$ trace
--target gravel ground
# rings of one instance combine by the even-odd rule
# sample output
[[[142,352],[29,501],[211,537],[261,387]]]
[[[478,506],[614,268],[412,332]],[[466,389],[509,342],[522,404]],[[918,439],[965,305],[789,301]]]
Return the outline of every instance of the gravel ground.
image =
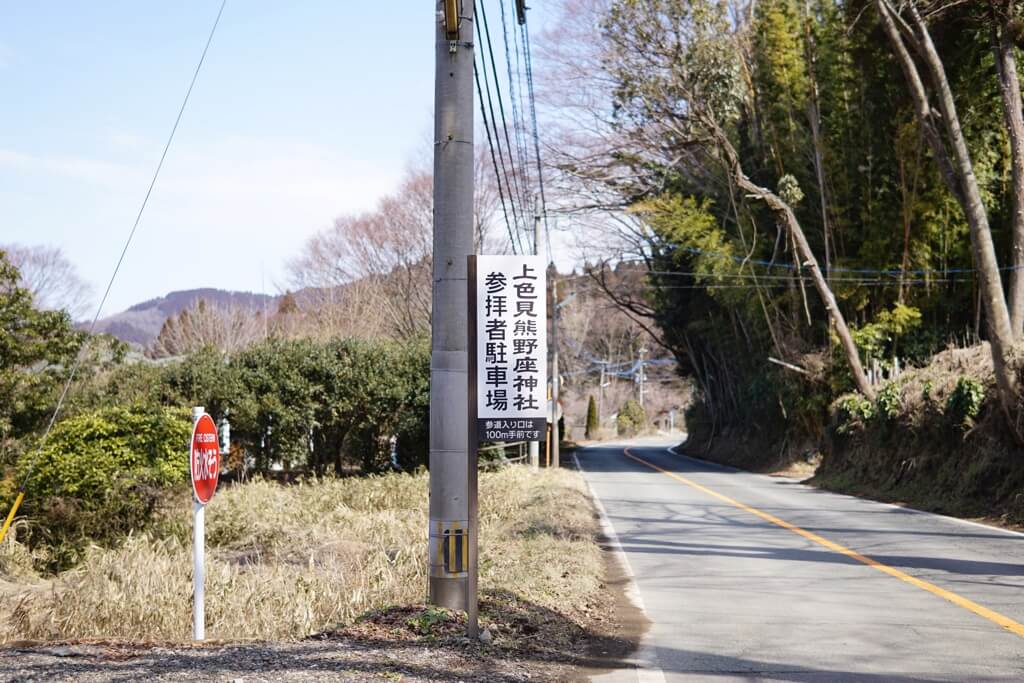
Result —
[[[528,611],[486,601],[489,611],[504,618],[492,619],[485,636],[490,642],[476,644],[464,637],[465,622],[463,614],[453,613],[422,631],[418,619],[428,607],[400,607],[377,611],[347,627],[294,642],[205,643],[200,645],[177,643],[137,643],[114,641],[68,642],[12,642],[0,648],[0,681],[72,681],[90,683],[146,680],[169,681],[218,681],[243,683],[315,681],[400,681],[407,683],[430,681],[508,683],[524,681],[583,681],[596,672],[627,666],[641,627],[635,621],[617,582],[607,586],[609,601],[585,626],[562,618],[552,612],[533,607]]]
[[[471,648],[467,643],[458,648],[446,643],[435,646],[401,644],[385,647],[378,645],[331,639],[289,643],[171,647],[116,644],[94,644],[21,646],[15,645],[0,649],[0,681],[63,681],[102,682],[148,680],[171,681],[225,681],[243,683],[317,681],[401,681],[411,683],[426,681],[477,681],[502,682],[567,680],[573,677],[574,668],[571,664],[514,658],[488,652],[486,647]]]

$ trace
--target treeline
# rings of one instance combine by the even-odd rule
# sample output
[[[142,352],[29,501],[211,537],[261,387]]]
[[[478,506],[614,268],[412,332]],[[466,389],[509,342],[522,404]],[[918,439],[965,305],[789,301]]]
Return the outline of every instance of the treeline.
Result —
[[[742,432],[777,450],[821,443],[832,401],[851,389],[874,403],[879,379],[869,368],[894,376],[894,367],[921,364],[944,347],[991,339],[997,401],[1006,417],[1002,431],[1011,433],[1021,404],[1012,348],[1022,333],[1020,281],[1024,239],[1020,98],[1017,61],[1024,24],[1019,3],[899,2],[884,0],[764,0],[755,3],[700,0],[566,2],[558,42],[548,54],[548,81],[586,83],[590,88],[555,88],[549,102],[569,120],[559,139],[561,182],[586,200],[577,210],[613,218],[615,254],[595,270],[596,281],[616,262],[633,262],[648,274],[643,288],[610,288],[626,310],[653,323],[700,390],[687,424],[705,445],[722,432]]]
[[[429,397],[429,349],[426,340],[285,339],[272,336],[230,353],[211,347],[159,362],[129,360],[126,345],[110,337],[90,337],[74,328],[66,312],[37,310],[30,292],[19,284],[19,274],[0,250],[0,430],[3,476],[0,480],[0,500],[7,511],[19,487],[27,480],[23,532],[52,566],[68,566],[88,541],[111,541],[147,525],[165,497],[187,488],[187,448],[190,406],[202,405],[216,420],[230,423],[231,451],[224,463],[227,477],[259,476],[278,470],[319,476],[380,472],[396,466],[410,470],[426,464]],[[56,423],[45,443],[41,439],[76,357],[81,359],[78,374]]]

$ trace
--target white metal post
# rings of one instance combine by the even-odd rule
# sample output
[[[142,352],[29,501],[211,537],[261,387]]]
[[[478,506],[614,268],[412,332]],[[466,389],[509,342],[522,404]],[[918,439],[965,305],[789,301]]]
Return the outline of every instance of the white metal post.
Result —
[[[204,585],[205,541],[204,517],[205,506],[194,498],[193,505],[193,640],[200,641],[205,639]],[[192,409],[193,426],[197,423],[199,419],[205,412],[204,407],[198,406]],[[191,456],[189,465],[191,469]]]
[[[557,268],[553,268],[552,278],[552,329],[551,338],[552,360],[552,374],[551,379],[552,385],[551,467],[560,468],[560,434],[558,421],[559,383],[558,329],[558,312],[559,304],[557,280]]]
[[[205,505],[197,501],[193,501],[193,558],[194,562],[193,571],[194,604],[193,611],[193,640],[200,641],[205,639],[204,588],[204,562],[205,558],[204,537],[204,527]]]

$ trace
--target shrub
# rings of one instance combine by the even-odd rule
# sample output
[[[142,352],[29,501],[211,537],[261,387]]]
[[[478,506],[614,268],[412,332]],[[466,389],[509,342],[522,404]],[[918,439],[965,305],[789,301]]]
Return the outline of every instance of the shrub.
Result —
[[[858,426],[864,427],[875,415],[875,404],[860,394],[851,394],[839,399],[838,406],[840,417],[839,434],[848,433]]]
[[[878,413],[888,420],[894,420],[898,415],[902,406],[902,397],[901,386],[896,382],[890,382],[878,393],[876,404]]]
[[[620,436],[633,436],[640,432],[646,427],[647,419],[644,409],[636,400],[629,400],[619,409],[617,420],[617,431]]]
[[[597,438],[600,426],[596,402],[593,396],[589,396],[588,402],[585,431],[585,439],[591,439]]]
[[[947,412],[961,428],[970,429],[979,414],[985,398],[985,389],[979,381],[968,377],[961,376],[947,400],[946,407]]]
[[[93,541],[108,545],[132,531],[144,528],[151,520],[159,502],[168,488],[185,486],[188,480],[188,440],[192,428],[187,409],[149,409],[116,407],[81,414],[58,423],[40,452],[30,448],[18,462],[19,482],[28,473],[32,459],[38,455],[34,471],[28,485],[24,513],[32,519],[30,544],[49,546],[52,566],[61,567],[74,563],[87,543]]]

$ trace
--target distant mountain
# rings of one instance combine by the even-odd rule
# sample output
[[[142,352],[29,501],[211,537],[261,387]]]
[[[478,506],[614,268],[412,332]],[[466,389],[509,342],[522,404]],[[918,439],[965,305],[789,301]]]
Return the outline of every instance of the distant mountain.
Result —
[[[148,346],[157,336],[166,320],[191,306],[197,300],[202,299],[213,305],[249,308],[254,311],[262,310],[264,306],[270,311],[276,310],[278,296],[244,292],[230,291],[211,288],[201,288],[190,290],[178,291],[134,305],[122,312],[101,319],[97,324],[97,333],[108,333],[123,341],[143,347]]]

